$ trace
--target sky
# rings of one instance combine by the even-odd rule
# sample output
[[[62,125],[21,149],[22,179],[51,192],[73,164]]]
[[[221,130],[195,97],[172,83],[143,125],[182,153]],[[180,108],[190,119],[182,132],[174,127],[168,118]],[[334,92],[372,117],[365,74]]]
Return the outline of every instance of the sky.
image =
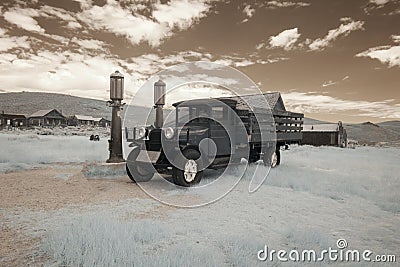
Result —
[[[304,113],[308,117],[335,122],[339,120],[349,122],[400,120],[400,0],[355,0],[253,1],[173,0],[169,1],[127,0],[63,0],[11,1],[1,0],[0,8],[0,92],[52,92],[106,100],[109,95],[109,75],[117,69],[125,75],[125,98],[131,99],[148,78],[169,67],[181,63],[203,60],[237,68],[255,82],[263,92],[280,91],[288,110]],[[188,90],[181,95],[183,99],[201,95],[196,87],[195,95]],[[219,89],[213,93],[208,89],[203,97],[219,94]]]

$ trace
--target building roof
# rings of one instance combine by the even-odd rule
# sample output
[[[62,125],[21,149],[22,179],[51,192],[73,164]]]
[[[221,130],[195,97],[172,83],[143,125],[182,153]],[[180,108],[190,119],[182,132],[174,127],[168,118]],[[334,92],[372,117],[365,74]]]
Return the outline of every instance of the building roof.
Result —
[[[273,93],[256,94],[250,95],[234,96],[228,97],[212,98],[217,100],[224,101],[236,102],[236,109],[243,109],[247,110],[253,108],[258,108],[263,109],[267,108],[265,104],[266,100],[271,110],[282,111],[286,111],[283,101],[279,92],[271,92]],[[208,99],[196,99],[194,100],[182,101],[172,104],[175,106],[179,105],[184,102],[186,104],[202,104],[207,103]],[[228,103],[226,104],[230,105],[233,103]],[[248,107],[251,106],[251,108]]]
[[[29,117],[42,117],[46,115],[52,111],[54,110],[52,109],[50,110],[40,110],[30,115]]]
[[[173,106],[179,106],[181,107],[198,105],[215,106],[219,106],[221,105],[221,101],[218,100],[220,99],[208,98],[200,98],[202,99],[197,99],[181,101],[174,103],[173,102]],[[225,104],[227,104],[229,106],[235,107],[237,102],[234,100],[231,99],[225,102]]]
[[[83,115],[75,115],[76,119],[81,120],[90,121],[94,121],[95,118],[91,117],[93,116]]]
[[[339,130],[338,124],[315,124],[311,125],[303,125],[303,132],[338,132]]]
[[[24,114],[20,114],[4,113],[0,113],[0,116],[6,117],[21,118],[26,118],[26,115]]]
[[[265,104],[266,100],[268,104],[270,109],[273,110],[282,111],[286,111],[283,101],[279,92],[274,92],[270,93],[258,94],[238,96],[227,97],[217,98],[222,100],[226,99],[230,99],[238,101],[237,102],[236,108],[239,109],[249,109],[249,105],[253,108],[258,108],[263,109],[267,108]]]

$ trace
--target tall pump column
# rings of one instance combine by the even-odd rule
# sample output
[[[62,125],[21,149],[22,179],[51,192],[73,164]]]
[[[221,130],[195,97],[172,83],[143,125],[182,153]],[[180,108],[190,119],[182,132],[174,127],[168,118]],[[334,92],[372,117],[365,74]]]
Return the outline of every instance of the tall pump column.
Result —
[[[166,83],[164,82],[161,79],[154,83],[154,108],[156,109],[156,113],[155,128],[162,128],[164,123],[163,118],[163,107],[165,103]]]
[[[110,75],[110,97],[111,101],[108,101],[110,107],[112,107],[111,137],[108,141],[110,154],[107,163],[115,163],[124,162],[122,151],[122,133],[121,112],[121,108],[124,104],[122,103],[124,92],[124,76],[118,71],[116,71]]]

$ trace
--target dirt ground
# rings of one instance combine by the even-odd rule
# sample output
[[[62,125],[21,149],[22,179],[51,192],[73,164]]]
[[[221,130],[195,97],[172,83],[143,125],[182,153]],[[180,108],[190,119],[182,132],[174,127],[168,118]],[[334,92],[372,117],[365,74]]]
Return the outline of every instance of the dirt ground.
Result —
[[[92,204],[113,201],[117,201],[132,198],[148,198],[139,187],[130,181],[129,177],[114,177],[111,179],[86,179],[81,170],[84,166],[77,164],[54,164],[44,168],[0,174],[0,212],[0,225],[1,229],[0,236],[0,266],[25,266],[29,265],[40,266],[46,259],[43,255],[39,255],[39,258],[32,257],[32,253],[37,248],[40,238],[35,238],[26,235],[22,229],[11,221],[7,221],[2,213],[20,213],[25,211],[40,210],[49,211],[73,205]]]

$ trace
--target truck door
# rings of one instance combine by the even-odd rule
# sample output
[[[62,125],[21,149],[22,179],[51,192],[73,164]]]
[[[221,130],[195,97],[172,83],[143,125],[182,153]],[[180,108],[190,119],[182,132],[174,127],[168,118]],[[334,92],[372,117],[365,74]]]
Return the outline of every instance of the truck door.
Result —
[[[216,106],[211,108],[211,118],[216,120],[210,120],[210,138],[215,142],[217,149],[217,156],[228,155],[228,157],[231,153],[231,139],[234,139],[234,135],[232,130],[232,124],[229,120],[229,111],[227,107],[221,106]],[[220,124],[216,121],[222,121],[225,127]]]

